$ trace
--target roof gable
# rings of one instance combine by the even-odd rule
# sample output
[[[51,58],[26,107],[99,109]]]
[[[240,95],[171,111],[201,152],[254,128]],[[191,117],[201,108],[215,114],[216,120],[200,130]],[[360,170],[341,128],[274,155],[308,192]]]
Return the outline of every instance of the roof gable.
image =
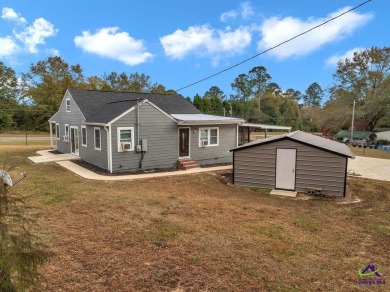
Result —
[[[86,122],[103,123],[107,123],[126,111],[135,106],[140,101],[148,100],[165,112],[169,114],[200,114],[201,112],[182,96],[178,95],[159,94],[147,93],[118,92],[75,89],[67,89],[73,98],[86,118]]]

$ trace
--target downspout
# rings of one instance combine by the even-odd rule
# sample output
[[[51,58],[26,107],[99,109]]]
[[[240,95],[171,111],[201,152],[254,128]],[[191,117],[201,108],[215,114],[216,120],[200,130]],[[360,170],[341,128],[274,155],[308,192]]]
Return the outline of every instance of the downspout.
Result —
[[[139,101],[138,101],[139,99],[137,98],[137,146],[139,143]]]
[[[138,97],[137,100],[137,143],[136,148],[140,143],[140,138],[139,140],[140,134],[140,115]],[[139,163],[139,169],[142,169],[142,164],[144,157],[144,152],[142,148],[141,151],[141,157]]]

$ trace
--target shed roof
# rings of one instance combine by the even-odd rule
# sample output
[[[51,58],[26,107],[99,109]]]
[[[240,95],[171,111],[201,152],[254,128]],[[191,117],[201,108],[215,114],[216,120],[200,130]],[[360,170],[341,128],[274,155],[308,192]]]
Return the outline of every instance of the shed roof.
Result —
[[[253,147],[259,145],[265,144],[287,139],[290,140],[330,152],[340,155],[352,158],[355,158],[354,154],[351,151],[346,145],[338,142],[321,137],[304,132],[300,131],[294,131],[294,132],[274,136],[265,139],[261,139],[242,145],[230,150],[231,151],[238,151],[246,148]]]
[[[201,112],[182,96],[177,94],[173,95],[167,94],[142,93],[126,92],[102,91],[94,90],[71,89],[67,89],[77,104],[86,119],[86,122],[103,123],[107,123],[137,104],[139,102],[147,99],[168,114],[201,114]]]

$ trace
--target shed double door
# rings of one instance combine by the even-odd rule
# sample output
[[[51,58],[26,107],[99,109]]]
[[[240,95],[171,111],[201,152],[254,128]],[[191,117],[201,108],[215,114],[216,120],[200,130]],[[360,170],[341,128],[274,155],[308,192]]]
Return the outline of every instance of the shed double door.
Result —
[[[291,190],[295,190],[296,165],[296,149],[279,149],[278,147],[276,158],[276,177],[275,188],[278,189]]]

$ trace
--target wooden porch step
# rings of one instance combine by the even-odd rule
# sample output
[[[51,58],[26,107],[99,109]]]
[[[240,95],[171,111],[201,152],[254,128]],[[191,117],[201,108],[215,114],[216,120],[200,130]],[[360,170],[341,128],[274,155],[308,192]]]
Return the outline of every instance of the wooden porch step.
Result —
[[[199,167],[199,164],[194,161],[195,160],[187,159],[180,159],[182,160],[178,160],[178,168],[180,169],[187,170],[185,169],[195,168]]]

